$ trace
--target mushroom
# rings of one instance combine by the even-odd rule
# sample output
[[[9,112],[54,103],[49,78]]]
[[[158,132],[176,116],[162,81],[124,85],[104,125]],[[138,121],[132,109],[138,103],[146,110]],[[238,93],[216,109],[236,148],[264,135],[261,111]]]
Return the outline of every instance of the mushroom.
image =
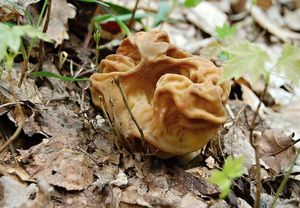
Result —
[[[114,124],[122,136],[130,139],[141,138],[140,133],[130,114],[131,113],[142,130],[146,141],[159,157],[166,158],[178,155],[185,155],[201,148],[217,135],[218,128],[226,121],[227,117],[224,105],[228,98],[230,90],[230,82],[219,83],[221,69],[215,66],[211,61],[184,51],[171,44],[167,33],[163,31],[153,31],[149,32],[139,32],[123,40],[115,55],[108,55],[100,64],[101,73],[94,73],[90,79],[92,100],[96,106],[103,106],[109,117],[114,120]],[[126,107],[120,88],[113,82],[114,78],[118,80],[126,98],[130,112]]]

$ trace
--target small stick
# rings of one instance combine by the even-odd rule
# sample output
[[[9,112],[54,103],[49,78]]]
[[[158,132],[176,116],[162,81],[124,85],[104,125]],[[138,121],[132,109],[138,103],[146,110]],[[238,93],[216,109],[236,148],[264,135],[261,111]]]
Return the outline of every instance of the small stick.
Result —
[[[145,140],[143,131],[138,124],[130,109],[126,98],[124,92],[121,87],[120,84],[119,79],[117,78],[115,78],[114,81],[118,88],[120,92],[124,103],[129,113],[131,118],[138,129],[139,132],[141,136],[143,146],[145,147]]]
[[[100,103],[100,107],[104,115],[104,116],[108,123],[114,134],[114,143],[116,146],[118,150],[122,150],[121,149],[118,142],[117,143],[118,138],[120,138],[119,132],[116,130],[114,125],[106,111],[104,106],[103,104],[104,100],[103,102],[103,97],[101,96],[99,96]]]
[[[25,122],[24,113],[22,110],[20,103],[21,102],[18,102],[15,96],[13,96],[16,104],[16,109],[20,112],[18,112],[21,117],[21,121],[18,127],[14,133],[0,148],[0,153],[10,144],[16,139],[21,132],[23,128]],[[12,80],[11,73],[9,73],[9,75],[8,82],[9,80],[11,90],[13,95],[14,95],[13,91]]]
[[[291,164],[286,174],[285,174],[283,179],[279,187],[276,192],[275,196],[270,206],[270,208],[274,208],[276,204],[276,202],[279,197],[279,196],[283,190],[292,172],[292,170],[300,154],[300,149],[297,149],[297,153],[294,158],[294,159]]]
[[[23,128],[24,124],[24,122],[22,122],[18,127],[12,136],[0,147],[0,153],[16,139],[21,132]]]
[[[42,68],[44,60],[44,41],[42,40],[39,41],[39,46],[38,61],[39,61],[38,64],[38,70],[41,71],[42,71]],[[51,11],[52,0],[48,0],[48,8],[45,22],[42,32],[45,33],[47,32],[48,27],[50,19],[50,15]]]
[[[129,29],[132,29],[134,21],[135,14],[139,3],[139,0],[136,0],[134,8],[132,12],[132,14],[129,24]]]
[[[86,36],[85,37],[82,47],[83,49],[87,49],[89,45],[90,41],[92,37],[93,30],[94,28],[93,21],[91,21],[91,22],[88,26],[88,32]],[[101,11],[99,6],[96,7],[93,17],[94,16],[96,15]]]
[[[259,113],[259,110],[261,106],[269,84],[269,79],[265,81],[265,84],[264,89],[260,97],[260,100],[255,112],[251,123],[249,127],[249,138],[251,146],[254,148],[255,152],[256,173],[256,188],[255,199],[254,208],[258,208],[260,207],[261,195],[262,189],[261,178],[261,174],[259,157],[258,146],[256,142],[255,141],[253,133],[254,132],[256,119]]]

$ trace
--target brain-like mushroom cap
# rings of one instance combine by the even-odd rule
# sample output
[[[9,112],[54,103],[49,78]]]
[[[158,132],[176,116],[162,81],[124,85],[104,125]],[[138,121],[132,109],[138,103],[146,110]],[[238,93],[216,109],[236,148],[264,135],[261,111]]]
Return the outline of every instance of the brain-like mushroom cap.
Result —
[[[208,60],[176,48],[169,40],[167,33],[160,31],[153,31],[149,32],[140,32],[123,40],[116,53],[101,61],[100,68],[103,73],[96,73],[91,76],[91,89],[93,102],[97,106],[101,106],[101,97],[105,109],[110,117],[114,120],[116,127],[123,136],[129,138],[141,138],[139,132],[126,108],[119,89],[112,81],[117,78],[126,96],[129,107],[137,122],[143,131],[145,140],[152,146],[160,151],[161,157],[187,154],[203,147],[208,141],[216,136],[219,126],[225,122],[227,117],[224,106],[229,94],[230,86],[227,82],[219,84],[221,70]]]

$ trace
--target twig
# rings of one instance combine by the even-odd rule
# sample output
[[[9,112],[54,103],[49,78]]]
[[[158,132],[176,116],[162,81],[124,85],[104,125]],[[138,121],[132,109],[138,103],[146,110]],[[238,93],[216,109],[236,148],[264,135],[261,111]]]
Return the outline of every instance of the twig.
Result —
[[[300,154],[300,149],[297,149],[297,153],[294,158],[294,159],[291,164],[286,174],[285,174],[283,179],[279,187],[276,192],[275,197],[272,202],[270,206],[270,208],[274,208],[276,204],[276,202],[279,197],[279,196],[283,190],[288,180],[290,175],[291,175],[292,170]]]
[[[260,97],[260,100],[255,112],[251,123],[249,127],[249,140],[252,147],[254,148],[255,152],[256,173],[256,190],[255,199],[254,208],[258,208],[260,207],[261,195],[262,190],[261,177],[261,173],[259,157],[258,146],[256,142],[255,141],[253,133],[254,132],[256,119],[259,113],[259,110],[261,106],[269,84],[269,78],[266,78],[264,89]]]
[[[25,77],[26,71],[27,73],[29,63],[29,59],[25,59],[23,62],[22,67],[22,69],[20,77],[18,84],[19,89],[20,88]]]
[[[8,145],[9,147],[9,144],[13,142],[18,136],[21,132],[24,125],[24,121],[22,119],[22,122],[18,127],[12,136],[0,147],[0,154]]]
[[[118,142],[117,141],[118,138],[120,138],[120,135],[118,131],[116,130],[114,125],[106,111],[103,104],[104,102],[104,101],[102,96],[99,96],[100,103],[100,107],[104,115],[104,116],[108,123],[114,134],[114,143],[116,146],[118,150],[122,150],[121,149]]]
[[[94,27],[93,23],[94,25],[93,19],[88,26],[88,31],[86,36],[85,37],[82,47],[83,49],[87,49],[89,45],[90,41],[91,40]],[[96,7],[98,8],[96,8],[94,13],[93,16],[96,16],[101,10],[99,6]]]
[[[19,101],[15,101],[17,102],[11,102],[0,105],[0,109],[5,107],[17,105],[15,104],[23,104],[23,102]]]
[[[129,29],[132,29],[134,21],[135,14],[140,0],[136,0],[134,8],[132,12],[132,14],[129,24]]]
[[[232,120],[235,118],[234,114],[231,109],[229,105],[227,104],[226,103],[225,107]]]
[[[44,60],[44,42],[45,41],[41,40],[40,39],[39,43],[38,62],[39,60],[38,65],[38,70],[41,71],[42,71],[42,68]],[[42,31],[43,33],[47,33],[45,32],[47,31],[50,19],[50,15],[51,11],[52,0],[48,0],[48,9],[47,11],[45,23]]]
[[[16,104],[16,108],[18,111],[21,118],[21,121],[18,127],[14,133],[0,148],[0,153],[10,144],[16,139],[21,132],[23,128],[25,121],[24,114],[21,107],[20,103],[17,100],[15,96],[13,96],[14,99]],[[9,81],[12,94],[14,95],[13,91],[12,80],[11,73],[9,73],[9,76],[8,81]]]
[[[128,104],[127,100],[123,91],[120,85],[119,79],[115,77],[114,82],[117,86],[120,92],[124,103],[129,113],[131,118],[136,126],[141,136],[141,140],[144,147],[145,147],[145,140],[143,131],[136,120],[131,111]]]
[[[23,81],[25,77],[25,75],[28,69],[29,64],[29,60],[32,48],[36,41],[36,38],[32,38],[27,53],[24,45],[25,44],[22,44],[24,60],[20,78],[18,85],[18,87],[21,87]],[[47,6],[48,2],[48,0],[45,0],[40,14],[36,25],[35,27],[37,30],[40,25],[42,20],[42,18],[43,16]]]

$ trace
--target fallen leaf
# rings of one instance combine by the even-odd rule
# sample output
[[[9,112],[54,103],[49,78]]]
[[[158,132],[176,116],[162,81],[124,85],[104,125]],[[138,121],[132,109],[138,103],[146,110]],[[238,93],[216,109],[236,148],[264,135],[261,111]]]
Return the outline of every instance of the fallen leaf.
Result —
[[[272,111],[268,111],[268,115],[266,118],[267,122],[271,129],[284,129],[286,132],[291,133],[295,133],[295,139],[296,139],[300,138],[299,120],[300,116],[300,107],[299,103],[300,101],[300,97],[298,96],[293,96],[288,104],[283,105],[278,108],[276,112]],[[300,147],[299,145],[298,148]]]
[[[16,208],[20,207],[25,203],[30,200],[30,196],[38,192],[38,187],[33,183],[32,183],[28,186],[19,182],[8,176],[4,176],[0,178],[0,182],[2,185],[4,194],[3,199],[0,203],[1,208],[2,207],[9,208]]]
[[[29,163],[26,167],[26,169],[32,178],[37,178],[41,176],[45,177],[50,184],[62,187],[68,190],[82,190],[86,188],[93,183],[93,177],[92,164],[90,159],[86,155],[79,151],[74,150],[78,145],[75,139],[70,137],[61,136],[59,137],[52,137],[50,141],[49,139],[44,139],[43,142],[31,148],[27,151],[24,151],[21,158],[22,160],[27,159]]]
[[[63,0],[59,1],[52,1],[51,10],[51,19],[50,17],[48,28],[46,32],[48,38],[49,38],[55,41],[55,47],[56,47],[62,43],[64,39],[69,39],[68,30],[68,19],[72,19],[75,17],[76,13],[75,7],[71,4],[69,2],[68,4],[66,0]]]
[[[110,182],[111,185],[120,186],[126,186],[128,184],[128,180],[126,174],[121,170],[118,171],[120,172],[116,175],[116,179],[111,181]]]
[[[19,77],[19,73],[21,72],[22,68],[22,64],[14,64],[14,70],[4,70],[3,74],[0,80],[0,86],[6,89],[9,93],[5,94],[6,96],[7,94],[7,99],[12,99],[11,95],[15,95],[17,100],[22,101],[29,101],[35,104],[36,103],[42,103],[42,97],[40,93],[35,84],[35,80],[34,80],[29,77],[27,77],[26,81],[22,84],[20,88],[18,87]],[[11,100],[12,102],[16,100]]]
[[[287,135],[281,130],[269,129],[263,131],[261,137],[259,134],[257,137],[258,149],[261,159],[271,168],[277,173],[284,172],[289,165],[291,165],[291,159],[295,157],[295,150],[293,146],[294,142],[292,138],[293,138],[294,134]]]
[[[261,9],[256,6],[252,6],[251,10],[251,14],[256,22],[263,28],[274,35],[280,39],[284,41],[295,40],[300,40],[300,34],[283,28],[278,25],[277,22],[271,21]]]
[[[202,208],[206,208],[207,206],[207,204],[202,200],[198,197],[190,193],[187,194],[181,199],[179,207],[184,208],[189,208],[193,207]]]
[[[8,21],[13,19],[19,15],[24,15],[25,13],[24,11],[26,10],[27,6],[34,3],[38,3],[40,0],[0,0],[0,22],[4,21],[2,22]]]

